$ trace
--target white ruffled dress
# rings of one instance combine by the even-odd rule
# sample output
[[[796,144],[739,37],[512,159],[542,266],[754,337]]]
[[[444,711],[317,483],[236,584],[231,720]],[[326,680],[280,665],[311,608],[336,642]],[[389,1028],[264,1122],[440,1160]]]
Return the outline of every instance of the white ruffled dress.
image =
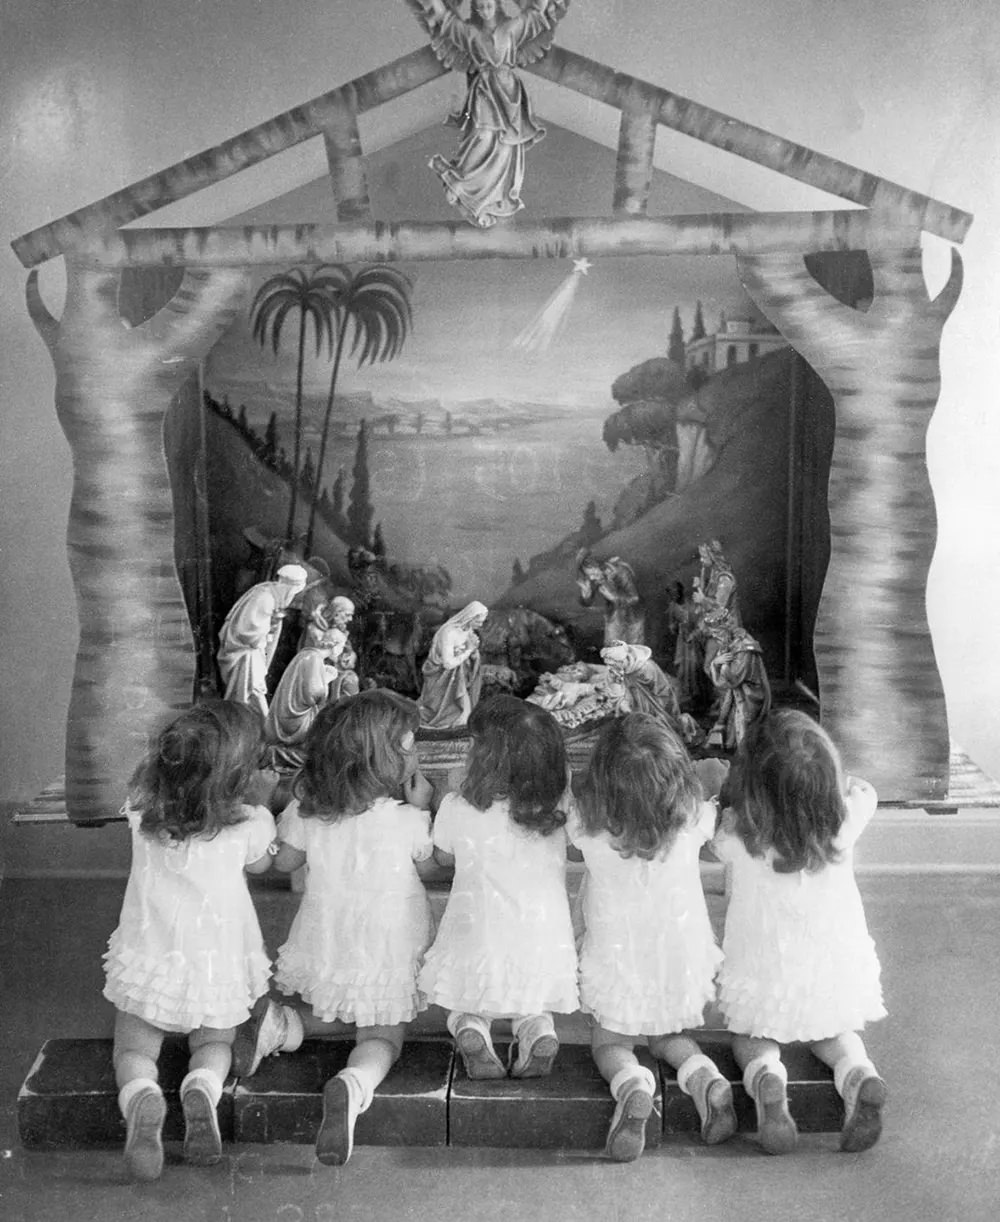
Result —
[[[438,934],[421,970],[418,985],[429,1001],[454,1011],[469,1012],[493,1018],[516,1017],[548,1012],[570,1013],[578,1009],[577,962],[566,884],[566,834],[562,827],[546,837],[520,827],[511,820],[507,800],[498,801],[482,812],[455,793],[443,799],[434,822],[434,844],[455,857],[455,876]]]
[[[731,893],[723,945],[725,960],[720,976],[720,1007],[731,1031],[785,1043],[820,1040],[857,1029],[886,1015],[880,982],[880,964],[868,927],[853,870],[853,845],[876,811],[876,791],[865,782],[856,782],[847,800],[847,815],[836,844],[843,853],[841,861],[814,872],[778,873],[772,868],[773,852],[757,859],[750,856],[737,836],[722,831],[713,844],[719,857],[731,865]]]
[[[430,905],[415,864],[432,856],[429,812],[390,798],[381,798],[361,814],[329,822],[300,815],[298,801],[293,801],[279,819],[279,839],[306,854],[306,888],[286,942],[278,951],[275,985],[285,994],[300,994],[320,1020],[353,1022],[360,1026],[394,1025],[412,1020],[425,1005],[416,988],[416,975],[430,938]]]
[[[267,992],[270,968],[253,902],[247,887],[243,866],[264,856],[275,835],[275,821],[266,807],[244,806],[245,821],[222,829],[212,838],[193,836],[176,843],[140,832],[140,813],[125,807],[132,840],[131,869],[118,926],[110,938],[104,958],[106,977],[104,995],[119,1010],[135,1015],[164,1031],[188,1033],[202,1027],[227,1029],[245,1021],[255,1000]]]
[[[581,1010],[591,1014],[607,1030],[634,1036],[666,1035],[702,1025],[704,1008],[715,998],[715,978],[722,956],[713,933],[702,886],[699,859],[700,848],[714,834],[715,806],[707,802],[701,804],[693,822],[678,833],[665,858],[622,857],[606,834],[586,835],[576,816],[570,821],[570,841],[583,853],[586,869],[579,897],[585,926],[580,949]]]

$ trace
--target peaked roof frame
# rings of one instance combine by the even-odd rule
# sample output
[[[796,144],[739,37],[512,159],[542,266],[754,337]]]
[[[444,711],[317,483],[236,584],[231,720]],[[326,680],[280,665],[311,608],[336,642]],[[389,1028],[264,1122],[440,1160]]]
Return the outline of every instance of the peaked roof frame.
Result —
[[[120,231],[120,227],[189,196],[307,140],[324,135],[334,175],[336,132],[349,114],[357,148],[356,116],[432,82],[447,71],[428,45],[13,240],[11,245],[24,267],[31,268],[64,253],[101,266],[184,264],[194,266],[321,259],[448,258],[554,256],[570,253],[602,253],[601,236],[620,252],[626,233],[630,253],[720,253],[735,248],[773,249],[809,238],[809,249],[850,249],[863,245],[873,219],[879,228],[920,229],[961,244],[973,219],[971,214],[557,46],[525,70],[621,111],[622,123],[614,219],[596,223],[565,218],[483,232],[465,224],[382,224],[221,227]],[[643,184],[623,182],[622,150],[630,143],[644,145],[645,170],[651,170],[655,127],[664,126],[863,207],[815,212],[710,214],[684,217],[645,218]],[[366,210],[355,203],[340,219],[360,221]],[[647,227],[645,243],[635,228],[636,217]],[[439,240],[413,240],[421,232]]]

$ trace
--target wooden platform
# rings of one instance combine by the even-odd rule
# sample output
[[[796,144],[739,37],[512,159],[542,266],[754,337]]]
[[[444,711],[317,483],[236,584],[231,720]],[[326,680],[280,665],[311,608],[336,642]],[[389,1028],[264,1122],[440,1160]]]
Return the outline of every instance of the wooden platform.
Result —
[[[1000,782],[989,776],[957,745],[952,744],[950,755],[950,774],[947,798],[931,801],[915,799],[880,802],[880,808],[924,810],[931,814],[952,814],[964,809],[1000,809]],[[453,777],[462,766],[467,740],[453,736],[422,739],[420,743],[421,765],[431,779],[439,784],[449,777]],[[65,809],[64,777],[59,777],[12,817],[13,824],[71,824]],[[567,744],[571,764],[577,769],[585,765],[587,746],[585,735]],[[124,821],[116,811],[104,822],[111,823]]]
[[[550,1077],[530,1080],[469,1081],[448,1037],[408,1039],[399,1062],[376,1091],[372,1108],[359,1119],[355,1140],[362,1145],[487,1147],[601,1150],[614,1107],[606,1084],[597,1072],[588,1046],[562,1046]],[[53,1039],[44,1043],[20,1090],[17,1103],[19,1134],[24,1147],[39,1150],[121,1147],[125,1128],[118,1110],[110,1039]],[[218,1110],[223,1141],[257,1144],[314,1142],[322,1111],[321,1093],[324,1082],[345,1065],[353,1037],[307,1040],[299,1051],[266,1059],[253,1078],[228,1080]],[[803,1133],[839,1132],[844,1113],[829,1070],[800,1045],[782,1050],[789,1077],[789,1107]],[[657,1076],[656,1104],[647,1126],[647,1148],[654,1150],[666,1136],[699,1140],[699,1122],[692,1100],[679,1089],[673,1071],[638,1048],[639,1057]],[[752,1136],[756,1128],[755,1108],[744,1090],[726,1032],[702,1029],[693,1034],[732,1085],[740,1132]],[[171,1035],[165,1041],[159,1069],[169,1108],[163,1136],[170,1142],[182,1140],[184,1124],[177,1091],[186,1069],[186,1040]]]

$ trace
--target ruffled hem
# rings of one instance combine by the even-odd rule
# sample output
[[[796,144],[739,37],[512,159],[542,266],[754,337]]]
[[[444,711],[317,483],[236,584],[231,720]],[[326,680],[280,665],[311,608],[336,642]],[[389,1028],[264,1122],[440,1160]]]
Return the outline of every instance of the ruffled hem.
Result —
[[[624,1035],[653,1037],[673,1034],[686,1030],[696,1030],[704,1026],[704,1006],[696,1011],[665,1013],[661,1012],[653,1018],[615,1015],[609,1010],[593,1007],[581,1001],[580,1012],[592,1016],[599,1025],[607,1030]]]
[[[112,942],[103,958],[106,975],[104,996],[119,1009],[137,1016],[164,1030],[188,1032],[202,1026],[227,1028],[245,1021],[254,1002],[267,991],[271,972],[270,958],[261,950],[248,952],[243,957],[244,970],[210,978],[169,957],[154,959]]]
[[[460,961],[450,954],[434,956],[432,951],[418,976],[418,986],[431,1002],[450,1009],[493,1014],[529,1014],[550,1011],[572,1014],[579,1006],[575,953],[560,969],[525,970],[524,963],[498,963],[481,957],[474,961]]]
[[[772,1039],[780,1043],[822,1040],[847,1031],[861,1030],[869,1022],[877,1021],[887,1016],[880,989],[876,988],[866,994],[856,992],[850,997],[828,994],[821,998],[812,997],[806,1006],[800,996],[790,989],[764,997],[748,986],[724,981],[720,990],[719,1006],[729,1029],[737,1033]]]
[[[410,1021],[427,1005],[416,984],[417,961],[385,966],[374,972],[363,968],[333,969],[298,952],[281,947],[275,975],[275,984],[284,994],[299,994],[321,1020],[351,1022],[362,1026],[387,1025]]]

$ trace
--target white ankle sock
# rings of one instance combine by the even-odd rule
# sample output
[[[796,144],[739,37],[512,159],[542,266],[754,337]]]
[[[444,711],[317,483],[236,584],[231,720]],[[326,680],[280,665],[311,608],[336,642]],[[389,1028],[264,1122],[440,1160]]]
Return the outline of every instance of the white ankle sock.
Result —
[[[347,1081],[354,1102],[359,1113],[367,1111],[372,1102],[374,1089],[378,1082],[373,1082],[368,1074],[362,1069],[353,1066],[349,1066],[336,1075]]]
[[[282,1009],[286,1023],[286,1032],[281,1051],[289,1052],[299,1050],[304,1039],[304,1028],[302,1018],[298,1011],[292,1007],[282,1005]]]
[[[512,1036],[515,1041],[520,1040],[520,1031],[528,1024],[537,1024],[540,1033],[549,1034],[554,1034],[554,1024],[551,1013],[542,1012],[537,1014],[523,1016],[512,1020],[511,1026]]]
[[[189,1072],[182,1081],[179,1090],[180,1097],[183,1098],[188,1088],[192,1086],[200,1086],[204,1088],[214,1106],[218,1107],[223,1088],[223,1083],[218,1074],[210,1069],[202,1067]]]
[[[760,1072],[765,1069],[779,1077],[782,1081],[787,1083],[787,1070],[780,1058],[780,1053],[777,1048],[754,1057],[747,1065],[743,1072],[743,1082],[745,1090],[752,1096],[754,1082]]]
[[[655,1095],[656,1079],[649,1069],[636,1063],[637,1064],[624,1067],[615,1074],[608,1085],[613,1098],[618,1101],[620,1091],[627,1083],[638,1080],[651,1095]]]
[[[704,1054],[700,1053],[689,1056],[676,1071],[677,1082],[680,1089],[686,1094],[691,1095],[689,1084],[692,1077],[701,1070],[710,1070],[712,1077],[721,1076],[713,1060]]]
[[[120,1088],[118,1095],[118,1104],[123,1117],[126,1116],[128,1107],[134,1097],[141,1091],[151,1087],[160,1092],[159,1083],[150,1078],[138,1078],[130,1081]]]
[[[858,1057],[851,1055],[845,1055],[836,1064],[833,1070],[835,1087],[840,1095],[844,1098],[846,1078],[856,1069],[863,1066],[867,1073],[877,1077],[877,1071],[874,1065],[866,1056]]]

